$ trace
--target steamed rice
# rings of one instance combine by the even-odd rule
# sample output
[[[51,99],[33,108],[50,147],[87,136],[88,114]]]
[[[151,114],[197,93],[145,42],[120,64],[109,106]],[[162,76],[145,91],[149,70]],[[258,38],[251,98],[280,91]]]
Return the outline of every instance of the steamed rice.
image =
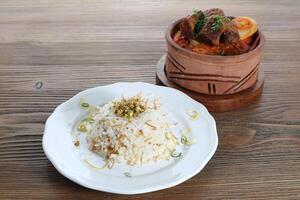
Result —
[[[157,98],[146,98],[142,96],[140,97],[145,103],[145,111],[130,119],[129,119],[115,115],[114,100],[102,106],[97,107],[91,111],[90,116],[94,121],[92,123],[88,123],[86,137],[90,150],[104,157],[112,167],[113,163],[126,163],[129,165],[143,164],[153,162],[164,159],[169,159],[172,153],[176,148],[179,143],[177,138],[171,130],[171,126],[166,118],[165,114],[161,109],[161,107]]]

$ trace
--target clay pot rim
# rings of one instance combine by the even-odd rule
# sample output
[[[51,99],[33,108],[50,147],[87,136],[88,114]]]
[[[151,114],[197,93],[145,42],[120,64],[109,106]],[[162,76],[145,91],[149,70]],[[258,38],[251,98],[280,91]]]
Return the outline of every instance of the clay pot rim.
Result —
[[[185,18],[180,18],[182,19],[177,20],[170,25],[167,29],[165,35],[165,37],[167,41],[172,47],[181,51],[181,53],[182,53],[188,56],[191,56],[197,59],[214,59],[224,61],[228,60],[228,61],[234,58],[235,59],[242,59],[240,60],[248,59],[251,55],[255,54],[264,47],[265,42],[265,38],[263,34],[259,29],[258,31],[258,35],[259,33],[260,39],[259,44],[252,50],[246,53],[235,55],[222,56],[218,55],[214,55],[198,54],[182,47],[177,44],[173,39],[171,35],[172,30],[178,25],[180,21],[184,19]]]

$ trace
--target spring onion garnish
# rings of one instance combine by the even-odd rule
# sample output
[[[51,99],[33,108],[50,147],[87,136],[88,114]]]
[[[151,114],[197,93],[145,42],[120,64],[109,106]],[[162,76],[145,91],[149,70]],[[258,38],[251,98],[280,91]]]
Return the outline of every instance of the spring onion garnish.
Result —
[[[94,123],[95,120],[92,118],[88,117],[84,119],[83,118],[82,123]]]
[[[183,155],[181,154],[183,153],[179,152],[180,153],[176,152],[176,150],[172,150],[174,151],[171,151],[171,155],[170,153],[171,157],[175,158],[179,158]]]
[[[85,98],[81,98],[80,100],[80,104],[81,108],[85,109],[89,108],[89,102],[88,104],[85,100]]]
[[[197,142],[196,138],[188,139],[187,136],[183,135],[182,135],[181,139],[181,143],[185,145],[191,145],[196,143]]]
[[[196,17],[197,20],[194,27],[194,36],[197,36],[195,37],[199,36],[199,33],[206,23],[208,19],[207,16],[206,17],[202,11],[195,11],[193,15],[195,17]]]
[[[81,107],[84,108],[88,108],[89,106],[89,104],[85,102],[83,102],[82,104],[81,102]]]
[[[222,26],[223,25],[222,20],[222,16],[216,15],[214,18],[214,22],[212,23],[211,30],[214,32],[218,31]]]
[[[188,141],[187,136],[183,135],[181,137],[181,143],[185,145],[189,142]]]
[[[89,160],[88,156],[87,155],[84,160],[87,164],[93,168],[100,170],[100,169],[104,169],[106,166],[106,164],[102,166],[98,166],[93,163]]]
[[[231,19],[227,17],[223,19],[225,20],[224,21],[228,23],[229,21],[230,23]]]
[[[125,172],[124,175],[129,178],[133,177],[132,176],[129,172]]]
[[[198,111],[194,110],[189,110],[187,113],[190,117],[192,120],[196,120],[200,117],[200,113]]]
[[[196,138],[188,139],[188,135],[191,131],[191,130],[190,128],[186,128],[182,130],[181,143],[185,145],[191,145],[196,143],[197,142]]]
[[[96,121],[92,118],[90,117],[86,117],[88,118],[83,119],[79,125],[78,124],[77,130],[81,132],[87,132],[87,124],[91,123],[90,124],[95,122]]]
[[[193,8],[192,12],[194,14],[192,15],[197,15],[199,11],[198,9]]]
[[[78,127],[77,128],[78,131],[82,132],[86,132],[87,130],[87,128],[85,124],[84,123],[80,123]]]

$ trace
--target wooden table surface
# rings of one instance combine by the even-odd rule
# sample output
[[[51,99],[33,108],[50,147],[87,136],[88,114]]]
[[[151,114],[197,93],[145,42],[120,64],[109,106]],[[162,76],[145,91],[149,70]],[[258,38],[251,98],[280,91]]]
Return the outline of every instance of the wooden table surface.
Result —
[[[300,20],[300,1],[261,1],[257,0],[221,1],[183,1],[179,0],[149,1],[53,0],[19,0],[0,0],[0,7],[0,199],[7,199],[165,199],[289,199],[300,199]],[[190,13],[193,8],[207,9],[211,7],[221,7],[231,16],[245,15],[254,17],[268,40],[263,54],[262,67],[265,72],[265,86],[261,98],[248,107],[232,112],[213,114],[217,122],[219,138],[219,146],[215,155],[205,168],[197,175],[189,180],[173,188],[141,195],[124,196],[95,191],[81,187],[59,174],[45,156],[41,144],[45,120],[57,106],[82,90],[92,87],[123,81],[140,81],[155,83],[155,72],[156,62],[166,50],[164,31],[171,22]]]

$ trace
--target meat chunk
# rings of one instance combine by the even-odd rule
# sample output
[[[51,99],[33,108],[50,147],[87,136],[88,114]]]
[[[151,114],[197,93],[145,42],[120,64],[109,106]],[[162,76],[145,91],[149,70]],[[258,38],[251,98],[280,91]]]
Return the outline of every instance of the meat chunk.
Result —
[[[193,15],[187,17],[182,20],[179,26],[179,28],[183,36],[188,40],[195,39],[195,37],[194,37],[196,32],[198,33],[202,27],[203,26],[199,27],[199,20],[203,20],[205,16],[204,15],[202,11],[195,11]],[[203,24],[204,26],[204,23]]]
[[[225,14],[223,10],[219,8],[212,8],[204,11],[204,15],[208,17],[214,15],[225,16]]]
[[[239,34],[239,32],[229,24],[228,26],[227,24],[227,27],[224,32],[224,37],[225,41],[229,42],[230,43],[238,43],[240,39]]]
[[[180,37],[176,36],[177,42],[181,46],[186,46],[191,44],[191,41],[197,41],[204,44],[212,46],[216,45],[220,45],[221,42],[231,44],[235,46],[240,40],[239,33],[236,29],[232,21],[233,18],[224,16],[223,10],[217,8],[213,8],[205,11],[204,12],[200,11],[194,11],[193,15],[191,15],[183,19],[179,25]],[[239,44],[237,48],[245,49],[241,46]]]
[[[246,17],[239,17],[225,16],[224,10],[217,8],[211,8],[213,9],[206,10],[202,12],[201,10],[194,10],[192,15],[188,16],[181,21],[179,25],[179,29],[173,37],[174,41],[179,45],[184,48],[190,49],[192,51],[200,54],[219,55],[235,55],[247,52],[251,49],[251,44],[253,47],[253,37],[250,35],[247,39],[243,39],[244,32],[248,32],[248,30],[244,30],[244,27],[248,24],[244,22],[252,22],[252,24],[256,25],[256,22]],[[255,33],[256,29],[251,32],[251,34]]]
[[[192,38],[193,36],[193,31],[194,27],[192,23],[190,23],[192,22],[187,19],[189,18],[184,18],[181,22],[179,26],[179,29],[183,37],[188,40]]]
[[[211,43],[215,45],[219,45],[221,35],[222,35],[225,29],[225,27],[223,23],[222,24],[223,18],[223,17],[218,15],[214,15],[209,17],[208,17],[207,21],[203,28],[201,29],[200,33],[200,37],[204,37],[208,39]]]

